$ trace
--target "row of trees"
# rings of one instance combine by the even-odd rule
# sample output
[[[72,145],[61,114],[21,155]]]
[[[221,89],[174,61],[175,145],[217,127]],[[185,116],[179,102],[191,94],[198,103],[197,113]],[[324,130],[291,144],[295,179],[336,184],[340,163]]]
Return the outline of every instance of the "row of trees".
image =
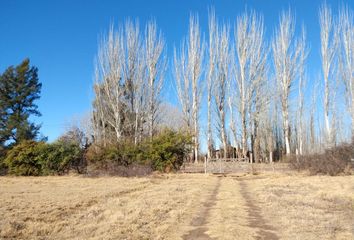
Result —
[[[229,156],[228,151],[230,143],[245,156],[249,149],[254,153],[255,160],[264,159],[269,153],[271,160],[273,151],[288,155],[292,153],[302,154],[333,146],[339,141],[339,133],[335,132],[337,122],[336,109],[341,102],[336,95],[340,90],[340,86],[345,86],[348,107],[353,123],[353,90],[354,74],[353,69],[354,46],[353,42],[354,32],[353,11],[343,7],[335,17],[327,5],[322,5],[319,11],[320,37],[324,92],[323,103],[324,134],[315,125],[315,113],[320,114],[321,110],[314,91],[312,92],[314,100],[311,108],[305,110],[305,92],[308,81],[306,75],[306,62],[309,51],[306,40],[306,31],[303,25],[300,35],[296,35],[295,19],[290,10],[281,13],[278,25],[270,42],[266,41],[263,17],[254,12],[247,12],[237,18],[233,30],[233,38],[228,24],[218,22],[213,11],[209,12],[209,40],[208,44],[200,40],[201,33],[196,16],[191,18],[186,48],[183,44],[179,54],[175,54],[174,62],[178,93],[187,125],[192,127],[194,136],[199,136],[197,123],[201,93],[206,85],[207,101],[207,130],[208,156],[211,157],[213,149],[212,123],[217,127],[217,134],[225,158]],[[195,140],[195,153],[200,145]],[[318,87],[314,80],[312,87]],[[307,99],[311,99],[311,95],[307,95]],[[297,87],[298,93],[293,93]],[[297,114],[292,114],[292,109]]]
[[[128,21],[124,26],[120,26],[116,31],[112,25],[106,38],[103,38],[99,47],[96,66],[96,73],[94,89],[96,97],[93,104],[94,111],[93,116],[94,137],[97,142],[109,143],[130,140],[136,144],[142,141],[143,137],[148,136],[151,138],[156,132],[156,125],[160,103],[159,95],[161,91],[166,67],[166,59],[164,51],[165,42],[162,36],[158,31],[155,22],[149,22],[145,29],[144,38],[142,35],[138,24]]]
[[[222,150],[224,158],[231,155],[231,145],[241,157],[251,150],[256,161],[267,158],[272,160],[274,152],[279,156],[295,153],[301,154],[319,151],[350,138],[340,136],[338,116],[336,115],[344,102],[340,98],[340,91],[345,90],[345,98],[352,121],[354,121],[354,42],[353,10],[348,8],[342,8],[337,14],[333,14],[330,7],[324,4],[319,9],[320,40],[321,46],[322,76],[323,81],[307,80],[306,61],[309,53],[305,25],[298,34],[294,16],[290,10],[281,12],[278,25],[271,40],[266,39],[263,17],[253,11],[247,11],[237,18],[233,26],[219,21],[213,9],[209,11],[208,34],[203,33],[199,24],[198,16],[190,16],[188,33],[181,43],[180,47],[174,49],[172,68],[184,127],[193,137],[193,157],[196,162],[200,155],[201,119],[207,119],[206,133],[208,158],[213,157],[214,150],[218,147]],[[95,140],[103,142],[117,142],[128,139],[136,144],[146,137],[153,138],[159,123],[160,95],[167,66],[165,41],[154,22],[148,22],[142,35],[138,23],[128,22],[123,26],[119,26],[117,30],[112,26],[107,37],[103,39],[100,45],[97,59],[93,123],[95,131]],[[322,97],[316,90],[322,83],[324,89]],[[205,106],[207,115],[201,117],[201,110]],[[354,124],[352,124],[352,135],[354,132]],[[314,89],[308,92],[309,86]]]

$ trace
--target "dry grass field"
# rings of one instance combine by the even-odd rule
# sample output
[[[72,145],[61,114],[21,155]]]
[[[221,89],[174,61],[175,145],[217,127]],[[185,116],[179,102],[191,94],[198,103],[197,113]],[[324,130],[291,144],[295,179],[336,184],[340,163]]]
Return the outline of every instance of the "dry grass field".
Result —
[[[78,176],[58,177],[0,177],[0,239],[354,239],[354,176],[344,176],[336,177],[272,174],[247,175],[243,176],[218,176],[199,174],[173,174],[169,175],[157,175],[145,178],[127,178],[111,177],[87,178]]]

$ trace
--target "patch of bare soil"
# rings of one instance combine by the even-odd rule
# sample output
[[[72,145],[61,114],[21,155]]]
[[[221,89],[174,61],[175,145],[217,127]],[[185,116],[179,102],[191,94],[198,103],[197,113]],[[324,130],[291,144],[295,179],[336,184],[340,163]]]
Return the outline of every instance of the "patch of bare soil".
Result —
[[[192,220],[191,225],[195,227],[196,228],[190,231],[185,235],[183,237],[184,240],[212,240],[212,238],[205,232],[209,229],[206,226],[207,222],[207,218],[210,210],[214,204],[215,204],[217,195],[220,187],[220,178],[218,178],[218,181],[214,189],[207,200],[203,205],[203,207],[197,216]]]
[[[274,233],[274,228],[268,224],[266,222],[261,215],[261,209],[256,205],[252,199],[248,190],[247,185],[245,181],[240,181],[240,185],[241,189],[240,191],[242,195],[246,201],[246,205],[249,217],[249,227],[259,229],[257,232],[258,237],[257,235],[256,239],[263,240],[276,240],[280,238]]]

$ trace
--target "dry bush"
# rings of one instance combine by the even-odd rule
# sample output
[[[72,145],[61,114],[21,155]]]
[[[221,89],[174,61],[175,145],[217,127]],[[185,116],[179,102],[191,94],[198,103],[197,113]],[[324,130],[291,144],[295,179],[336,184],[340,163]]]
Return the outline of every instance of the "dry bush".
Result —
[[[134,163],[126,166],[122,165],[115,164],[111,162],[107,162],[107,163],[104,168],[100,168],[96,167],[93,165],[89,165],[87,169],[87,176],[92,177],[105,176],[112,176],[131,177],[139,177],[146,176],[152,173],[153,169],[148,165],[138,164]]]
[[[315,154],[300,156],[292,156],[290,162],[290,166],[298,171],[307,170],[314,175],[319,174],[323,174],[327,175],[334,176],[342,174],[350,174],[351,170],[351,161],[354,157],[354,143],[350,144],[343,144],[339,146],[328,149],[323,153],[319,154]]]

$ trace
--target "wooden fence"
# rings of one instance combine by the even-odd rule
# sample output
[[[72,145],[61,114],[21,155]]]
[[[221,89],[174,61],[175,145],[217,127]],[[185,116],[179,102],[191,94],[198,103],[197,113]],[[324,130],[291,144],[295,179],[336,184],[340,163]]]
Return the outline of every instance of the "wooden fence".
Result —
[[[237,159],[229,158],[221,158],[219,159],[210,159],[203,162],[193,163],[184,163],[181,168],[179,172],[188,173],[213,173],[217,174],[236,173],[264,172],[275,171],[280,171],[282,172],[290,170],[288,164],[284,163],[250,163],[248,158],[241,158]]]
[[[210,159],[205,161],[204,164],[204,172],[207,173],[232,173],[237,172],[244,171],[248,168],[249,162],[248,158],[222,158],[216,159]]]

